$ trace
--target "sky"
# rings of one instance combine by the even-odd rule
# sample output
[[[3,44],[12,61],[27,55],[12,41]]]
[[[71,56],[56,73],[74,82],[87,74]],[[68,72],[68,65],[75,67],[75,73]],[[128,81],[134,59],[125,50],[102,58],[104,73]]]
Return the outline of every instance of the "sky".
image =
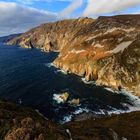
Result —
[[[4,36],[6,35],[25,32],[34,27],[38,26],[43,23],[53,22],[59,20],[61,20],[67,18],[89,17],[96,18],[100,16],[109,16],[121,14],[140,14],[140,0],[0,0],[0,36]]]

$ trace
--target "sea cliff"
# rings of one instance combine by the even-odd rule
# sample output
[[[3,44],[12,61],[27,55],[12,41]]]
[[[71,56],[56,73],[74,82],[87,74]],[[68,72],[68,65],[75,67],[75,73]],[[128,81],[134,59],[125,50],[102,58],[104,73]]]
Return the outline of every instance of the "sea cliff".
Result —
[[[37,48],[47,52],[50,51],[59,51],[59,56],[53,61],[54,65],[62,69],[67,72],[76,74],[83,77],[88,81],[95,80],[97,85],[104,85],[118,90],[119,89],[124,88],[130,91],[135,95],[140,96],[140,33],[140,15],[118,15],[120,16],[104,17],[100,17],[96,19],[86,18],[73,19],[44,24],[29,31],[9,41],[8,44],[17,45],[17,44],[25,48]]]

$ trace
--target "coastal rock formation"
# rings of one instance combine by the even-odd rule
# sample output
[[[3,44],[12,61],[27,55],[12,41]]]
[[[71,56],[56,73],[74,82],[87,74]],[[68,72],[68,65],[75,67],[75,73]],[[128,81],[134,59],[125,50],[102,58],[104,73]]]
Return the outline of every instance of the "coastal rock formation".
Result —
[[[46,118],[46,119],[42,116],[41,116],[36,112],[31,109],[19,106],[12,103],[1,101],[0,102],[0,139],[3,140],[71,140],[69,139],[78,140],[113,140],[117,137],[117,140],[139,140],[140,138],[140,132],[139,134],[140,126],[140,112],[134,112],[126,114],[117,115],[109,117],[99,118],[93,117],[90,119],[85,120],[81,122],[80,120],[75,122],[70,122],[66,124],[60,125],[53,122],[52,122]]]
[[[15,104],[3,101],[0,100],[0,140],[44,140],[48,139],[53,140],[57,140],[62,139],[60,140],[68,139],[65,132],[60,130],[63,129],[62,126],[57,125],[55,124],[51,121],[46,118],[46,119],[38,114],[37,112],[29,108],[18,106],[20,105],[15,105]]]
[[[80,104],[80,99],[72,99],[70,102],[70,104],[76,106]]]
[[[44,51],[59,51],[59,55],[54,62],[55,66],[60,68],[67,72],[76,74],[80,76],[85,77],[87,81],[95,80],[97,84],[102,85],[108,86],[115,89],[125,88],[126,89],[133,92],[133,94],[140,96],[140,33],[140,15],[118,15],[120,16],[106,17],[100,17],[95,20],[90,18],[81,18],[77,19],[67,20],[60,21],[53,23],[44,24],[27,32],[16,38],[15,38],[8,42],[10,44],[17,44],[25,48],[38,48]]]
[[[55,94],[53,95],[53,99],[58,103],[66,103],[67,102],[69,97],[69,93],[67,92],[65,92],[61,94]]]

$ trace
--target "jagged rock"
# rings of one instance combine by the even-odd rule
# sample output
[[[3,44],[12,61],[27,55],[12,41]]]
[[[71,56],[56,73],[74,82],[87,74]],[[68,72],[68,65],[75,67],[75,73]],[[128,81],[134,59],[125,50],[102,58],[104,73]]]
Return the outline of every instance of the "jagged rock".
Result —
[[[76,106],[80,104],[80,99],[72,99],[70,103],[71,105],[75,105]]]
[[[66,102],[68,100],[69,94],[70,93],[66,92],[62,94],[61,93],[60,98],[64,101],[62,102]]]
[[[61,94],[55,94],[53,95],[53,99],[58,103],[66,103],[67,102],[69,97],[69,93],[67,92],[65,92]]]

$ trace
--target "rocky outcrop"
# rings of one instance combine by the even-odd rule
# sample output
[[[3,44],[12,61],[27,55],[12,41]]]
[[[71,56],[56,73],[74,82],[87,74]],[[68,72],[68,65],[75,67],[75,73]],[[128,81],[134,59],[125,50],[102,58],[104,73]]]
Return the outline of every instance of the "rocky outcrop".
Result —
[[[100,118],[93,117],[93,116],[88,119],[81,121],[78,118],[76,122],[70,122],[66,124],[60,125],[50,121],[50,120],[45,119],[36,112],[31,109],[19,106],[12,103],[1,101],[0,102],[0,139],[3,140],[71,140],[69,139],[78,140],[113,140],[116,138],[119,140],[139,140],[140,138],[140,132],[139,134],[140,126],[140,112],[134,112],[127,114],[115,115],[115,116]],[[82,116],[82,119],[87,117],[85,113],[85,116]]]
[[[105,85],[117,89],[121,87],[125,88],[130,91],[139,96],[140,96],[140,33],[140,15],[119,15],[121,16],[105,17],[100,17],[96,20],[88,18],[81,18],[77,19],[60,21],[53,23],[44,24],[27,32],[20,36],[10,41],[9,44],[18,44],[26,48],[31,48],[35,47],[45,51],[60,51],[58,58],[54,61],[54,65],[70,73],[74,73],[80,76],[85,77],[87,81],[96,80],[96,83],[100,85]]]
[[[66,140],[70,137],[67,137],[65,131],[61,131],[63,130],[63,127],[54,123],[50,120],[46,119],[39,114],[35,111],[31,109],[26,107],[22,107],[18,105],[0,100],[0,140],[44,140],[48,139],[53,140],[57,140],[62,139],[62,140],[66,139]]]

